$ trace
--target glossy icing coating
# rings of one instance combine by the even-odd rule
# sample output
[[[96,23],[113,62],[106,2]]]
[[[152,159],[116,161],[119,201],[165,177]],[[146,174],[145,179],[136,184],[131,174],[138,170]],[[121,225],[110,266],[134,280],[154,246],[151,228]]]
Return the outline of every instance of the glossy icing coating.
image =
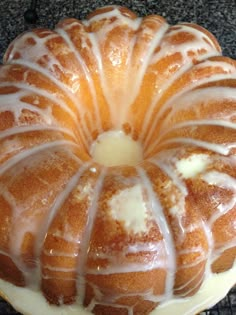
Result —
[[[133,166],[137,165],[141,163],[143,158],[142,147],[138,141],[134,141],[130,136],[121,131],[109,131],[99,135],[96,139],[92,144],[90,150],[90,155],[94,161],[100,164],[105,166],[109,166],[128,165]]]
[[[95,314],[109,315],[115,311],[120,315],[150,314],[155,308],[175,299],[194,295],[213,274],[232,269],[236,255],[236,61],[221,56],[220,48],[214,37],[200,26],[184,23],[170,27],[163,18],[155,15],[139,18],[126,8],[110,6],[96,10],[84,21],[69,19],[60,22],[54,31],[40,29],[20,35],[8,48],[0,74],[0,278],[22,287],[41,290],[46,299],[53,304],[82,305]],[[96,142],[107,142],[106,135],[123,135],[137,160],[126,163],[126,159],[113,162],[106,154],[103,161],[101,149],[98,160]]]
[[[233,286],[234,282],[233,280],[235,275],[236,270],[235,265],[231,270],[221,273],[213,275],[207,279],[196,294],[191,297],[180,299],[175,299],[169,302],[163,304],[152,311],[150,315],[169,315],[171,312],[177,315],[184,315],[195,314],[215,303],[223,298],[227,293],[229,289]],[[0,279],[0,291],[5,293],[4,298],[10,302],[11,302],[14,307],[23,314],[28,315],[34,314],[35,315],[41,315],[43,313],[51,315],[58,315],[58,307],[56,306],[50,305],[46,302],[41,293],[24,288],[15,287],[15,286]],[[61,314],[66,315],[91,315],[92,313],[77,305],[61,306]]]

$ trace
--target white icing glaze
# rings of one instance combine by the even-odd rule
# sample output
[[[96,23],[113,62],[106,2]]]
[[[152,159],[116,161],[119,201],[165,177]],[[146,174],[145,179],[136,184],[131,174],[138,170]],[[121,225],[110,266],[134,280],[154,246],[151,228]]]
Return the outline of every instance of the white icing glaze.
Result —
[[[155,141],[157,143],[159,142],[162,137],[171,132],[175,130],[187,127],[192,127],[192,128],[200,126],[213,126],[224,127],[234,129],[236,129],[236,124],[230,121],[218,119],[201,119],[197,120],[189,120],[185,122],[176,123],[176,124],[172,126],[167,130],[163,130],[159,135]],[[232,119],[233,117],[232,118],[233,115],[229,116],[231,117],[226,117],[224,118]]]
[[[130,136],[126,135],[121,131],[111,131],[104,133],[100,134],[97,139],[93,143],[90,149],[90,153],[94,161],[106,166],[129,165],[136,165],[140,163],[142,159],[142,148],[140,143],[133,140]]]
[[[183,214],[184,216],[185,210],[185,198],[188,194],[188,192],[185,184],[181,178],[176,172],[175,169],[175,165],[173,163],[175,160],[172,156],[171,152],[169,152],[169,158],[166,157],[166,154],[161,154],[155,158],[152,158],[148,160],[151,162],[163,171],[171,180],[171,182],[169,182],[169,185],[174,184],[181,192],[179,200],[176,200],[174,194],[171,196],[171,200],[174,205],[169,209],[170,212],[173,216],[181,218]],[[178,224],[181,225],[181,223]]]
[[[236,264],[232,269],[223,273],[213,275],[204,282],[197,294],[191,297],[180,299],[175,299],[170,302],[164,303],[152,311],[150,315],[167,315],[171,314],[182,315],[194,315],[215,304],[224,297],[235,283]],[[25,315],[39,315],[43,314],[54,315],[72,315],[76,314],[85,315],[90,315],[91,313],[78,305],[60,306],[60,311],[57,306],[49,305],[38,291],[33,291],[29,289],[16,287],[0,279],[0,290],[5,298],[20,312]]]
[[[175,299],[170,302],[165,303],[159,307],[156,311],[152,311],[150,315],[167,315],[171,314],[182,315],[194,315],[203,310],[209,307],[214,305],[227,294],[228,290],[235,284],[235,273],[236,265],[230,271],[220,274],[215,274],[208,278],[203,284],[199,291],[192,297],[184,299],[182,304],[180,300]]]
[[[136,243],[132,245],[127,246],[122,252],[121,256],[114,255],[111,253],[105,254],[101,253],[93,255],[90,254],[90,257],[94,257],[94,258],[98,257],[103,258],[108,260],[110,264],[109,268],[105,267],[100,267],[96,269],[91,269],[91,268],[87,270],[88,273],[94,275],[105,275],[120,274],[130,272],[131,269],[133,273],[134,272],[143,272],[161,268],[162,269],[166,267],[166,261],[165,257],[166,255],[163,241],[155,242]],[[142,262],[132,262],[127,261],[124,263],[120,260],[127,255],[137,253],[144,254],[147,252],[151,253],[154,258],[153,260]],[[149,292],[143,294],[149,298],[153,298]],[[154,300],[162,299],[163,298],[155,295]],[[129,296],[136,295],[131,293],[130,293]],[[133,235],[133,228],[131,232]]]
[[[27,61],[22,59],[23,60],[12,60],[12,64],[20,65],[24,67],[26,67],[39,73],[42,74],[59,87],[57,88],[61,90],[68,96],[68,97],[72,102],[73,104],[77,104],[77,100],[74,94],[66,87],[64,83],[59,80],[55,77],[51,75],[49,71],[42,67],[41,67],[35,63]],[[81,119],[81,126],[80,130],[81,130],[80,134],[82,138],[85,145],[88,143],[85,139],[91,139],[91,135],[87,127],[84,123],[84,119]],[[80,113],[78,109],[78,106],[76,106],[78,115],[80,118]]]
[[[168,40],[167,43],[162,43],[160,51],[155,55],[154,54],[152,62],[153,64],[162,58],[171,54],[180,52],[183,58],[183,64],[179,66],[177,71],[168,78],[168,81],[164,81],[162,85],[158,88],[157,93],[154,97],[150,105],[145,118],[143,126],[143,131],[146,131],[153,113],[153,110],[160,99],[163,93],[175,82],[186,72],[193,66],[192,59],[187,53],[190,51],[192,52],[194,51],[198,53],[201,49],[206,49],[205,53],[202,55],[199,54],[197,57],[199,61],[219,54],[216,50],[214,44],[210,45],[204,41],[205,35],[197,30],[187,25],[178,25],[179,29],[174,31],[171,31],[169,36],[174,33],[185,31],[195,36],[195,41],[191,41],[191,46],[189,46],[189,43],[180,45],[169,45]],[[159,116],[167,105],[165,105],[161,110],[156,117],[154,122],[150,128],[148,128],[148,135],[144,141],[148,141],[152,133],[155,129],[158,121]],[[190,87],[193,87],[200,82],[193,82]],[[196,66],[197,67],[201,67],[201,64]],[[209,40],[209,37],[206,38]],[[209,77],[208,80],[209,83]]]
[[[92,79],[91,74],[86,64],[83,59],[78,52],[73,42],[69,37],[67,33],[62,29],[59,29],[58,27],[57,31],[64,39],[67,43],[68,44],[70,49],[72,50],[75,55],[78,61],[81,66],[84,73],[90,89],[90,93],[92,94],[92,98],[94,107],[94,110],[98,119],[97,124],[99,133],[102,133],[101,119],[100,118],[98,102],[96,97],[96,93],[94,83]],[[79,89],[81,87],[78,85],[77,89]],[[77,90],[72,91],[75,93],[76,91]]]
[[[236,79],[235,66],[227,60],[206,60],[193,66],[197,62],[220,54],[214,42],[208,35],[188,24],[171,27],[157,16],[148,17],[145,21],[141,18],[131,19],[123,14],[117,6],[111,6],[110,11],[96,15],[80,24],[81,48],[77,49],[76,43],[71,33],[72,29],[79,26],[75,20],[64,26],[60,26],[53,32],[45,31],[42,38],[35,33],[27,33],[14,42],[8,61],[12,66],[1,67],[0,88],[14,87],[19,90],[0,96],[0,114],[10,111],[14,116],[14,125],[1,131],[0,168],[0,179],[12,169],[42,152],[65,150],[78,165],[78,169],[74,172],[51,206],[45,197],[41,206],[51,208],[37,237],[34,246],[36,267],[30,270],[20,256],[25,233],[38,231],[36,225],[26,218],[24,229],[17,228],[17,221],[24,209],[18,206],[14,195],[0,181],[0,193],[12,210],[14,237],[10,237],[9,251],[0,248],[0,253],[9,257],[23,274],[27,285],[32,288],[38,288],[43,279],[63,279],[61,275],[74,271],[76,276],[66,278],[76,282],[78,304],[83,304],[86,292],[86,274],[97,275],[107,275],[166,269],[165,291],[159,297],[152,288],[140,293],[140,297],[153,302],[163,302],[152,315],[176,314],[185,315],[193,314],[213,304],[225,294],[235,282],[235,267],[230,271],[221,275],[211,275],[211,265],[225,250],[236,247],[235,236],[222,244],[215,244],[212,228],[221,217],[234,209],[236,202],[236,179],[225,172],[214,169],[216,160],[204,153],[194,154],[184,159],[185,146],[211,151],[225,165],[235,167],[235,157],[231,154],[236,146],[235,137],[236,126],[234,104],[226,113],[222,110],[207,114],[207,99],[212,102],[221,101],[236,103],[235,87],[199,87],[204,84]],[[130,238],[150,232],[147,219],[154,218],[154,222],[163,238],[159,241],[136,242],[125,247],[119,257],[110,252],[98,252],[90,255],[109,261],[109,267],[87,268],[86,262],[96,217],[99,210],[99,199],[109,170],[101,165],[119,167],[123,165],[134,166],[137,173],[133,186],[114,193],[107,203],[110,207],[109,214],[113,220],[121,222]],[[39,259],[43,243],[52,223],[66,201],[75,189],[74,199],[78,202],[88,197],[88,216],[79,252],[69,253],[57,249],[43,250],[43,254],[48,257],[76,258],[76,267],[55,266],[49,263],[42,266]],[[207,222],[200,217],[191,225],[184,227],[182,220],[186,215],[185,201],[189,191],[185,179],[193,179],[198,175],[206,184],[232,192],[232,198],[225,203],[220,202]],[[168,213],[176,222],[176,227],[180,232],[175,243],[182,245],[188,235],[200,229],[204,231],[208,248],[195,244],[177,252],[172,231],[162,204],[162,197],[156,192],[142,161],[146,159],[168,178],[163,189],[170,192]],[[0,280],[0,287],[15,306],[27,314],[35,314],[35,304],[39,303],[39,312],[51,315],[59,311],[57,307],[48,305],[37,292],[17,288]],[[132,131],[140,109],[135,103],[148,71],[155,75],[150,103],[143,115],[141,129],[138,134],[139,142],[124,134],[121,127],[128,122]],[[207,265],[174,290],[179,291],[194,283],[182,296],[189,294],[204,281],[201,290],[191,298],[175,300],[173,291],[178,256],[195,254],[197,258],[180,266],[178,270],[195,267],[201,262]],[[187,129],[191,130],[207,126],[218,127],[232,132],[232,141],[216,143],[199,139],[187,134],[167,138],[172,133]],[[61,139],[35,145],[4,159],[22,144],[15,139],[17,135],[36,131],[56,132],[61,135]],[[58,56],[58,51],[50,50],[48,41],[63,40],[64,48],[59,50],[65,59],[72,52],[76,65],[64,65]],[[59,89],[54,93],[29,82],[31,72],[40,74],[46,82],[50,82]],[[113,40],[107,42],[114,29],[123,27],[123,45],[127,45],[127,56],[123,57],[120,44]],[[152,69],[158,61],[179,53],[181,61],[172,61],[162,73]],[[75,131],[59,123],[54,114],[55,107],[59,107],[61,116],[66,113],[75,125]],[[40,116],[39,121],[31,125],[21,125],[20,119],[24,109]],[[112,128],[104,132],[100,105],[99,101],[104,98]],[[152,254],[153,260],[123,263],[121,258],[134,254]],[[61,305],[59,313],[64,314],[90,314],[77,305],[67,306]],[[78,182],[88,170],[97,175],[94,187],[89,183],[81,189]],[[53,236],[72,244],[76,242],[66,225],[65,231],[55,230]],[[92,110],[87,110],[85,101],[80,93],[82,79],[88,84]],[[90,311],[103,296],[100,288],[91,282],[95,294],[88,307]],[[72,148],[89,152],[93,160],[86,163],[72,152]],[[212,288],[221,282],[223,277],[228,280],[225,290],[212,298]],[[7,74],[11,67],[25,69],[22,78],[13,80]],[[171,41],[183,33],[187,34],[193,39],[174,45]],[[173,123],[173,118],[181,116],[181,111],[194,113],[193,118],[185,118]],[[114,300],[127,296],[136,297],[136,292],[113,296],[113,307],[121,307]],[[105,21],[103,28],[90,32],[84,30]],[[164,96],[173,85],[177,86],[175,93],[163,101]],[[190,71],[190,79],[179,88],[178,83]],[[111,79],[108,64],[120,74]],[[42,268],[58,273],[56,277],[40,272]],[[101,91],[97,91],[93,70],[99,78]],[[41,103],[42,97],[50,103],[45,109]],[[130,315],[134,313],[132,306],[124,306]],[[22,99],[33,96],[32,105]],[[93,143],[93,130],[100,134]],[[108,45],[110,49],[105,59],[103,52]],[[34,45],[25,46],[28,40],[34,40]],[[197,72],[206,73],[198,78]],[[21,307],[15,297],[20,297]],[[142,50],[139,46],[139,39],[142,44]],[[211,294],[206,293],[210,286]],[[20,57],[14,57],[19,51]],[[208,166],[214,170],[208,172]],[[68,79],[61,79],[61,74]],[[82,57],[87,50],[86,58]],[[108,306],[106,301],[101,303]]]
[[[90,163],[85,163],[78,171],[70,180],[67,184],[65,188],[63,190],[58,196],[50,211],[43,227],[40,231],[40,232],[37,236],[36,242],[36,246],[35,247],[37,251],[37,257],[41,256],[40,255],[40,251],[42,247],[42,244],[49,228],[58,211],[62,208],[62,206],[65,201],[69,196],[72,191],[77,185],[80,178],[85,171],[86,170],[90,167]]]
[[[6,172],[12,167],[19,163],[23,160],[36,154],[43,151],[47,151],[48,149],[52,149],[57,147],[70,146],[77,146],[74,142],[70,141],[63,140],[59,140],[54,142],[39,144],[41,145],[36,145],[35,147],[25,150],[24,151],[17,154],[13,157],[11,158],[1,165],[0,171],[0,175],[2,175]]]
[[[195,154],[188,157],[189,158],[184,158],[177,161],[176,166],[178,171],[185,179],[193,177],[202,172],[205,170],[210,161],[209,160],[209,156],[205,154]]]
[[[223,174],[219,172],[215,171],[211,171],[204,174],[202,177],[209,185],[213,185],[222,188],[226,190],[230,190],[233,194],[231,199],[226,203],[221,202],[217,207],[217,211],[213,214],[209,221],[210,226],[212,226],[216,221],[235,207],[236,203],[236,179],[231,176],[227,174]]]
[[[146,149],[146,144],[155,130],[158,123],[164,124],[168,118],[169,119],[178,113],[178,111],[185,110],[194,106],[196,113],[198,109],[206,99],[212,100],[225,99],[232,99],[234,100],[236,96],[235,89],[223,87],[213,87],[192,91],[196,87],[202,84],[227,79],[235,78],[236,76],[231,73],[227,73],[220,75],[215,74],[210,77],[192,81],[187,87],[182,89],[181,92],[177,92],[173,97],[170,97],[155,117],[155,121],[153,122],[148,134],[148,135],[145,139],[144,145],[144,149]],[[161,133],[155,140],[147,149],[150,150],[157,145],[160,140]],[[161,120],[161,116],[168,108],[172,110],[165,120]],[[222,125],[225,121],[221,120],[218,125]],[[212,119],[206,119],[210,122]],[[228,117],[222,116],[226,119]],[[226,127],[228,122],[226,120]],[[198,121],[199,117],[195,120]],[[233,117],[233,111],[232,114]]]
[[[167,270],[168,270],[166,280],[166,286],[165,291],[166,297],[171,298],[172,294],[173,294],[174,280],[176,265],[175,248],[174,243],[170,229],[168,225],[167,220],[163,212],[163,209],[159,199],[156,196],[155,192],[153,191],[152,184],[149,179],[147,175],[143,169],[139,168],[138,171],[143,183],[144,187],[147,189],[148,197],[153,214],[157,224],[163,236],[166,251],[168,259]]]
[[[121,87],[119,82],[116,84],[111,79],[104,74],[104,65],[102,51],[101,53],[100,49],[106,41],[106,39],[110,32],[116,27],[127,24],[132,30],[137,30],[143,20],[139,19],[131,20],[121,14],[115,5],[111,11],[94,17],[88,21],[82,21],[86,25],[90,25],[94,21],[100,21],[104,15],[108,19],[115,18],[115,20],[107,25],[108,26],[101,31],[96,33],[88,33],[88,37],[92,46],[91,48],[94,56],[96,59],[103,92],[108,104],[112,122],[116,128],[121,128],[123,122],[128,111],[129,106],[131,105],[135,97],[138,93],[139,84],[136,89],[133,76],[130,76],[129,66],[125,68],[128,70],[124,74],[125,76],[121,79],[125,82],[122,82]],[[121,60],[119,52],[119,48],[114,46],[110,52],[110,60],[112,64],[119,66]],[[132,55],[132,49],[135,42],[132,42],[130,48],[131,46],[130,52]],[[127,87],[129,89],[129,93],[127,95],[126,91]],[[127,60],[127,65],[131,64]],[[119,111],[119,115],[117,115],[117,111]],[[114,53],[118,51],[118,54]]]
[[[31,92],[33,96],[37,95],[42,96],[51,101],[55,104],[61,107],[65,112],[69,113],[72,119],[77,122],[77,118],[75,114],[66,103],[66,102],[61,99],[55,94],[50,93],[47,91],[36,86],[33,86],[26,83],[18,83],[6,82],[0,84],[0,88],[3,87],[12,86],[21,89],[22,91],[21,93],[17,92],[6,96],[1,96],[1,101],[2,99],[1,105],[5,105],[5,103],[4,98],[8,97],[6,98],[10,101],[6,103],[14,105],[16,103],[14,103],[17,98],[20,102],[20,99],[24,96],[28,96]],[[30,104],[24,103],[21,101],[24,106],[29,106],[30,109],[34,111],[39,110],[36,106],[31,106]],[[48,112],[44,111],[48,118]],[[42,114],[44,113],[43,109],[42,111],[41,109]],[[18,108],[14,108],[15,111]],[[0,108],[1,110],[2,106]]]
[[[93,197],[92,201],[88,209],[89,217],[88,215],[88,220],[86,224],[83,241],[81,245],[80,255],[78,256],[77,271],[77,290],[79,293],[78,297],[77,297],[80,304],[84,302],[86,287],[86,283],[85,278],[87,270],[86,269],[86,263],[90,240],[92,233],[95,220],[98,209],[97,205],[100,195],[102,189],[103,183],[107,170],[106,168],[103,168],[100,174],[96,184],[96,187],[94,188]]]
[[[54,131],[68,135],[75,140],[76,140],[76,137],[75,136],[69,129],[58,126],[51,126],[40,124],[41,125],[28,126],[24,126],[9,128],[6,130],[1,132],[0,136],[0,140],[4,140],[3,139],[11,136],[16,135],[23,133],[38,131]]]
[[[225,145],[211,143],[206,141],[200,140],[196,140],[192,138],[182,137],[177,137],[170,140],[167,140],[163,143],[166,144],[177,143],[191,145],[202,148],[207,149],[220,154],[224,155],[228,155],[231,149],[236,147],[236,143],[228,144],[229,145],[223,144]]]
[[[114,220],[118,220],[124,224],[125,228],[128,232],[143,233],[147,232],[147,211],[145,202],[143,199],[143,195],[142,190],[140,186],[133,186],[132,188],[128,188],[119,192],[109,200],[110,212]]]

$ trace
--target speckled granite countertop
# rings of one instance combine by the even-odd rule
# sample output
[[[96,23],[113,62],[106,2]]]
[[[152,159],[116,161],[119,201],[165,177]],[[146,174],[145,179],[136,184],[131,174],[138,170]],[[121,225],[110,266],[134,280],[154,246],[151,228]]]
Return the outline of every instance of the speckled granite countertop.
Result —
[[[81,19],[85,18],[87,14],[97,7],[110,4],[125,5],[136,12],[139,15],[146,15],[152,13],[159,14],[166,18],[170,24],[175,24],[178,22],[193,22],[205,27],[215,35],[219,42],[223,50],[223,54],[236,59],[236,0],[157,0],[146,0],[140,1],[136,0],[132,1],[128,0],[120,1],[96,0],[98,1],[80,0],[58,0],[50,1],[44,0],[38,1],[37,11],[39,18],[36,24],[30,25],[24,22],[23,14],[30,5],[30,0],[0,0],[0,62],[9,43],[20,33],[28,29],[36,27],[48,27],[52,28],[61,18],[68,17],[75,17]],[[204,312],[207,315],[236,315],[236,288],[229,293],[227,297],[211,310]],[[4,315],[8,314],[15,315],[17,314],[7,303],[0,299],[0,315]]]

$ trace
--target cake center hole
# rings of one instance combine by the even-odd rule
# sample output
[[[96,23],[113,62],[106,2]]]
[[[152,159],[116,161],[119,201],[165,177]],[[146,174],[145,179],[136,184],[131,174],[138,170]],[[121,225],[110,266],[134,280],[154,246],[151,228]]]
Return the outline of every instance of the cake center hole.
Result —
[[[142,146],[138,141],[134,141],[129,135],[127,135],[122,131],[110,131],[100,134],[98,137],[93,143],[90,150],[90,154],[94,161],[105,166],[113,166],[124,165],[135,166],[139,164],[143,159]]]

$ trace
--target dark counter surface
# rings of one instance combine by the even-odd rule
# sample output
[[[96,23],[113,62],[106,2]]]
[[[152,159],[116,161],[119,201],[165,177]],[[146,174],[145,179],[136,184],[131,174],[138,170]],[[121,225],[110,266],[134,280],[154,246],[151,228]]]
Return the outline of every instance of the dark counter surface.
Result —
[[[0,62],[8,45],[17,35],[26,30],[37,27],[47,27],[51,28],[61,19],[65,17],[73,17],[81,19],[85,18],[87,14],[97,7],[110,4],[124,5],[135,11],[139,16],[155,13],[164,16],[170,24],[175,24],[179,22],[194,22],[206,28],[215,35],[219,42],[225,55],[236,59],[236,0],[170,0],[161,0],[131,1],[127,0],[121,1],[115,1],[99,0],[95,1],[83,0],[79,1],[73,0],[69,1],[65,0],[58,0],[50,1],[44,0],[38,1],[37,9],[38,17],[37,24],[27,24],[24,20],[23,14],[30,6],[30,0],[0,0]],[[226,298],[211,310],[204,312],[207,315],[236,315],[236,289],[233,289]],[[4,301],[0,299],[0,315],[5,315],[7,314],[14,315],[18,314]]]

